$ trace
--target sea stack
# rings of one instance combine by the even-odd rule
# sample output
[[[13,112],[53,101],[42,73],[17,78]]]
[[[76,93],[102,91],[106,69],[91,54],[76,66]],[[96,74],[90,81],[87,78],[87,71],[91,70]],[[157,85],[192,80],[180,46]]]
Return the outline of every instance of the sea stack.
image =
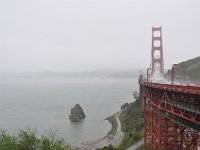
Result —
[[[71,110],[71,114],[69,115],[69,119],[72,121],[78,121],[84,119],[86,117],[84,112],[83,111],[82,107],[78,104],[76,104]]]

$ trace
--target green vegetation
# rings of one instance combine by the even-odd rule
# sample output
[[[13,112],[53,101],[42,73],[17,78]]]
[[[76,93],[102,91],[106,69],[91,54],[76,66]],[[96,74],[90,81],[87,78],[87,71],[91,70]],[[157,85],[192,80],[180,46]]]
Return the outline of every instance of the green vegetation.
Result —
[[[123,131],[125,135],[123,140],[119,147],[119,149],[125,149],[129,147],[139,141],[143,138],[143,125],[144,127],[143,118],[143,108],[141,104],[140,102],[139,104],[139,98],[138,100],[130,104],[130,108],[121,113],[120,118],[122,125],[122,131]]]
[[[0,133],[0,150],[71,150],[70,146],[66,145],[63,140],[56,140],[55,138],[55,134],[51,134],[50,137],[44,137],[38,138],[35,131],[26,131],[20,130],[20,132],[16,135],[11,135],[1,130]]]
[[[176,66],[175,70],[176,74],[176,78],[182,81],[187,80],[185,81],[189,80],[198,81],[200,80],[200,57],[198,57],[191,59],[180,63]],[[168,75],[169,77],[171,73],[171,70],[168,70]]]
[[[200,57],[196,57],[198,58],[191,59],[184,62],[179,63],[177,67],[177,73],[178,75],[183,77],[185,73],[185,77],[190,79],[191,80],[200,80]]]

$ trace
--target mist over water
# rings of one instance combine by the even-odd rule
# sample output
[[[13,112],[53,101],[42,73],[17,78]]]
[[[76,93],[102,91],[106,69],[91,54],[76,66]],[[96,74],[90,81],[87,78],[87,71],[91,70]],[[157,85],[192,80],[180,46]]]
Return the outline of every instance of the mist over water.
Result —
[[[0,111],[1,109],[0,117],[1,119],[0,124],[0,128],[15,134],[20,129],[25,129],[28,127],[32,129],[36,129],[40,135],[47,135],[51,131],[55,132],[58,137],[63,138],[68,143],[74,145],[91,140],[97,139],[106,135],[111,127],[110,123],[106,122],[105,118],[115,113],[120,110],[120,106],[126,102],[130,102],[134,100],[132,94],[133,90],[137,90],[137,79],[109,78],[0,78]],[[78,102],[83,108],[86,115],[86,119],[77,123],[70,122],[68,118],[70,110]]]

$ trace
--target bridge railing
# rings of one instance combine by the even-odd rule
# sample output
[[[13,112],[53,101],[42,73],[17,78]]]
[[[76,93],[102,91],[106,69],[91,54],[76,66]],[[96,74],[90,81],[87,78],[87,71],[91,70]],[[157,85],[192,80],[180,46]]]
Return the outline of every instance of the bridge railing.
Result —
[[[140,84],[145,86],[154,88],[161,89],[169,91],[179,92],[184,93],[195,94],[200,95],[200,86],[196,85],[192,85],[176,84],[162,83],[148,82],[144,80],[140,80],[139,84],[140,82]]]

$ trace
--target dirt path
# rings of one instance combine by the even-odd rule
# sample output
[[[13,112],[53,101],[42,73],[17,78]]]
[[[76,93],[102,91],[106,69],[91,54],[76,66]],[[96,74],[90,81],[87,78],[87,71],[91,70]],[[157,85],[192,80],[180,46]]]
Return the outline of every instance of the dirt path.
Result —
[[[98,148],[102,148],[102,147],[110,145],[110,144],[114,146],[115,147],[116,147],[120,144],[122,140],[124,135],[122,131],[121,130],[121,124],[119,118],[121,111],[117,113],[116,112],[115,116],[118,125],[116,135],[114,136],[106,136],[95,141],[89,141],[80,145],[77,146],[77,149],[80,150],[94,150]]]

